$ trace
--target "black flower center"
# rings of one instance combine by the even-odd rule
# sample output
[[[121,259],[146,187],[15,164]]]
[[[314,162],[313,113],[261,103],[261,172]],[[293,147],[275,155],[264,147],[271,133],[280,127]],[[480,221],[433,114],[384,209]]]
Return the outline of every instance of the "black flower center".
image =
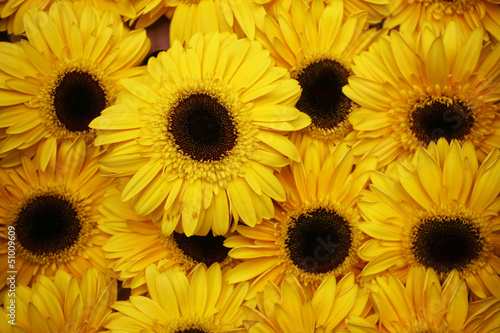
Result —
[[[351,109],[351,100],[342,93],[342,87],[348,84],[349,71],[342,65],[336,61],[328,59],[322,59],[309,65],[303,69],[299,73],[296,78],[303,90],[301,96],[296,105],[297,108],[311,117],[312,124],[319,128],[326,129],[333,129],[346,120]]]
[[[482,251],[484,242],[481,236],[481,231],[468,220],[459,218],[438,217],[422,221],[413,231],[413,236],[412,251],[418,262],[427,267],[432,267],[437,273],[448,273],[454,269],[461,270],[465,269],[473,260],[478,258]]]
[[[58,83],[54,93],[54,106],[57,117],[67,130],[75,132],[86,131],[89,129],[88,125],[93,119],[100,115],[101,111],[105,108],[107,103],[106,94],[99,83],[93,76],[88,73],[79,71],[72,71],[65,74]]]
[[[232,116],[228,111],[217,99],[205,94],[194,94],[183,100],[172,110],[169,122],[169,130],[172,134],[176,145],[178,145],[183,153],[198,161],[213,161],[222,159],[235,146],[238,135]]]
[[[287,237],[285,244],[289,252],[290,258],[297,267],[307,272],[316,274],[331,272],[343,263],[349,255],[352,241],[352,237],[348,222],[333,210],[323,208],[319,208],[303,214],[294,219],[287,231]]]
[[[228,257],[228,253],[230,249],[223,245],[225,238],[224,236],[215,236],[210,232],[205,236],[192,236],[188,237],[184,234],[173,232],[173,238],[179,248],[182,252],[193,260],[200,263],[204,263],[209,266],[216,262],[221,263]]]
[[[22,247],[35,255],[43,255],[56,254],[74,245],[77,241],[79,237],[82,225],[78,215],[78,211],[71,202],[64,198],[53,194],[43,194],[29,200],[20,211],[14,224],[16,230],[18,242],[22,245]]]
[[[474,124],[474,118],[469,108],[461,102],[455,101],[449,104],[439,101],[432,101],[426,105],[417,107],[411,112],[410,119],[410,128],[419,141],[429,144],[432,141],[437,142],[439,138],[444,138],[449,142],[454,139],[461,140],[465,138],[470,132]]]
[[[185,329],[181,330],[179,330],[175,333],[208,333],[208,332],[202,329]]]

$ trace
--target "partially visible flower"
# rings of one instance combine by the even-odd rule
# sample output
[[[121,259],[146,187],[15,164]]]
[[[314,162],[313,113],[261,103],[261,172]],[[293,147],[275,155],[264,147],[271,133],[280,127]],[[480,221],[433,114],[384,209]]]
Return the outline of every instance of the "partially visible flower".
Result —
[[[226,246],[232,248],[228,255],[241,261],[228,274],[229,282],[251,281],[250,297],[263,288],[269,279],[278,284],[288,275],[294,275],[307,289],[315,290],[327,276],[331,275],[340,277],[352,271],[359,273],[362,267],[356,251],[363,241],[363,235],[358,226],[360,215],[355,205],[361,192],[368,184],[368,172],[376,167],[375,159],[361,160],[354,169],[354,158],[351,150],[344,144],[339,144],[325,157],[315,145],[309,146],[303,162],[296,162],[282,170],[278,176],[288,194],[285,202],[277,204],[273,220],[264,221],[255,227],[239,226],[236,229],[237,234],[229,237],[225,242]]]
[[[337,282],[334,275],[328,276],[312,295],[308,295],[302,288],[300,282],[291,275],[278,286],[271,281],[266,285],[263,291],[258,293],[256,297],[257,309],[245,307],[245,317],[244,324],[249,333],[297,333],[337,332],[346,330],[346,320],[353,316],[371,319],[371,327],[375,328],[373,316],[369,316],[371,305],[369,301],[369,293],[367,289],[361,289],[355,282],[354,274],[350,273]]]
[[[91,143],[95,134],[88,126],[91,120],[98,116],[103,109],[113,104],[120,88],[119,79],[132,77],[144,72],[143,68],[136,67],[149,50],[150,42],[144,30],[130,30],[125,28],[118,13],[111,11],[101,12],[96,8],[81,2],[70,3],[65,1],[53,4],[47,13],[36,7],[31,9],[23,16],[28,40],[22,40],[17,43],[0,43],[0,126],[6,135],[0,135],[0,158],[4,158],[0,164],[7,167],[18,162],[22,150],[31,155],[38,155],[43,170],[56,151],[57,142],[64,139],[74,139],[82,135]]]
[[[406,286],[393,275],[376,277],[375,283],[370,286],[372,300],[375,311],[380,316],[381,332],[400,333],[427,332],[495,332],[500,322],[500,311],[498,298],[489,298],[478,302],[468,303],[468,292],[465,281],[460,280],[456,271],[451,272],[445,281],[441,284],[437,275],[432,268],[415,267],[409,270]],[[349,323],[347,328],[356,328],[357,325]]]
[[[164,234],[169,235],[175,230],[180,233],[206,235],[211,229],[215,235],[224,235],[240,221],[252,227],[273,215],[272,199],[284,201],[285,191],[273,172],[292,161],[300,159],[297,149],[285,136],[288,132],[302,129],[310,123],[309,117],[293,107],[300,93],[298,82],[290,78],[286,70],[274,66],[273,60],[258,42],[245,39],[237,39],[235,35],[215,33],[204,35],[199,33],[184,48],[177,40],[169,50],[148,61],[148,74],[137,80],[122,80],[125,88],[119,95],[116,105],[108,108],[89,125],[98,130],[96,145],[111,145],[109,153],[101,161],[101,168],[114,176],[131,176],[122,193],[122,200],[130,202],[132,209],[139,215],[149,215],[154,222],[161,222]]]
[[[141,28],[149,26],[164,15],[170,18],[171,22],[169,32],[171,41],[177,40],[183,43],[188,42],[198,32],[205,34],[213,32],[225,32],[236,33],[240,37],[247,37],[252,40],[255,38],[255,32],[256,26],[262,26],[266,12],[263,6],[251,0],[241,0],[237,1],[229,0],[163,0],[159,1],[145,0],[132,0],[138,15],[135,26]]]
[[[204,263],[208,267],[215,263],[220,264],[221,268],[232,267],[235,261],[227,255],[230,249],[224,246],[222,242],[226,239],[223,235],[215,236],[210,232],[204,236],[192,236],[188,237],[184,234],[175,232],[168,236],[163,235],[159,224],[153,222],[147,217],[138,216],[129,208],[128,203],[120,200],[121,191],[114,189],[102,201],[101,210],[104,216],[99,225],[100,230],[112,235],[102,247],[109,267],[119,274],[119,279],[123,281],[123,287],[130,288],[133,295],[143,294],[147,291],[146,280],[146,268],[153,264],[158,266],[161,272],[177,263],[184,271],[189,272],[199,263]]]
[[[23,285],[18,285],[15,290],[15,297],[11,298],[6,294],[3,302],[3,306],[0,310],[0,329],[2,333],[54,332],[69,333],[75,332],[90,333],[100,331],[104,320],[112,311],[110,304],[117,299],[117,284],[115,280],[99,272],[94,267],[85,271],[82,277],[78,278],[71,274],[61,270],[57,271],[54,277],[40,276],[31,288]],[[8,307],[12,304],[10,300],[14,300],[14,317],[7,316],[12,313]]]
[[[61,0],[22,0],[18,1],[0,0],[0,11],[1,15],[0,26],[0,31],[6,31],[13,34],[20,35],[25,32],[25,27],[23,21],[23,15],[32,8],[38,8],[47,12],[53,4]],[[136,15],[134,8],[129,0],[82,0],[81,3],[85,3],[101,10],[107,10],[115,12],[127,19],[133,19]],[[72,2],[78,2],[73,0],[72,0]]]
[[[448,141],[455,139],[461,142],[469,140],[475,145],[482,160],[492,149],[500,147],[500,118],[498,111],[500,96],[500,45],[483,44],[484,29],[476,29],[470,33],[463,32],[455,22],[450,22],[441,34],[428,24],[421,29],[419,36],[415,38],[408,34],[392,31],[390,36],[385,36],[370,46],[370,50],[355,58],[352,68],[355,75],[348,78],[349,84],[342,89],[348,97],[361,106],[348,115],[355,131],[346,139],[352,144],[356,155],[361,156],[366,155],[377,156],[380,168],[401,157],[411,156],[419,146],[426,146],[431,142],[445,137]]]
[[[204,264],[200,264],[187,276],[179,266],[173,266],[163,272],[159,272],[158,268],[153,265],[148,267],[146,271],[146,278],[148,290],[148,296],[130,296],[129,300],[115,302],[111,307],[117,311],[108,316],[103,326],[113,332],[139,332],[143,331],[166,332],[205,332],[209,333],[228,332],[242,325],[242,305],[248,289],[248,284],[244,283],[237,286],[227,283],[219,265],[214,263],[208,270]]]
[[[345,9],[344,14],[347,17],[360,12],[366,12],[367,16],[366,24],[377,24],[387,17],[390,7],[390,0],[350,0],[348,1],[343,1]],[[266,5],[267,10],[269,13],[273,13],[275,8],[271,7],[281,5],[288,9],[296,1],[278,0],[253,0],[257,3]],[[324,4],[329,5],[336,0],[321,0]],[[307,0],[303,2],[310,5],[317,0]]]
[[[424,29],[426,21],[430,22],[437,32],[444,32],[451,21],[456,22],[462,31],[468,33],[477,28],[483,27],[486,30],[485,39],[490,39],[497,43],[500,39],[500,8],[498,0],[455,0],[451,1],[447,0],[398,0],[394,1],[390,1],[390,11],[388,16],[383,25],[390,29],[398,27],[400,31],[403,31],[415,34]]]
[[[102,177],[103,173],[99,169],[97,163],[104,151],[92,146],[86,146],[81,137],[74,142],[65,140],[57,148],[57,153],[43,172],[35,162],[24,156],[20,165],[12,168],[0,168],[0,287],[2,291],[7,288],[6,283],[7,271],[13,270],[17,271],[17,285],[31,285],[38,275],[53,276],[59,270],[64,270],[81,279],[87,269],[93,268],[110,275],[101,247],[109,236],[99,230],[97,226],[102,217],[100,207],[104,192],[116,186],[115,181],[111,178]],[[15,269],[8,269],[8,250],[9,230],[15,230]]]
[[[301,131],[293,133],[291,137],[293,142],[306,148],[314,142],[321,149],[332,149],[334,145],[342,141],[352,129],[347,117],[358,106],[342,93],[342,87],[348,83],[348,77],[352,74],[351,67],[354,57],[366,50],[370,44],[384,32],[373,29],[367,29],[367,12],[358,12],[347,16],[345,6],[351,1],[333,0],[327,4],[320,0],[315,0],[309,5],[304,1],[294,1],[288,11],[284,6],[275,7],[275,19],[271,14],[266,17],[265,27],[257,31],[257,37],[271,53],[278,66],[286,68],[299,83],[302,89],[301,95],[296,105],[297,108],[311,117],[311,125]]]
[[[500,297],[500,259],[499,255],[500,245],[500,150],[494,149],[480,165],[473,146],[469,141],[462,145],[454,141],[449,145],[445,139],[440,139],[437,144],[430,142],[428,149],[419,148],[413,159],[390,165],[386,173],[375,172],[371,174],[372,183],[369,191],[365,191],[358,204],[365,221],[359,223],[359,228],[371,237],[360,247],[358,252],[361,258],[368,261],[360,276],[367,283],[380,274],[390,273],[405,283],[410,267],[417,266],[432,268],[443,279],[455,269],[476,297],[483,298],[490,296]]]

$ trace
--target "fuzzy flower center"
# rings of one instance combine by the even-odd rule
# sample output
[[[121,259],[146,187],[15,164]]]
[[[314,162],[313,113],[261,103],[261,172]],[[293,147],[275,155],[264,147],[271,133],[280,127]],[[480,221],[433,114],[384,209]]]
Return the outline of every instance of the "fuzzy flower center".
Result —
[[[88,208],[86,204],[80,201],[75,194],[71,194],[60,188],[38,188],[31,193],[12,210],[10,219],[13,226],[15,226],[18,240],[18,253],[28,262],[39,264],[47,264],[57,262],[68,262],[85,247],[95,225],[89,220],[87,212]]]
[[[435,216],[424,219],[414,227],[412,240],[411,251],[418,262],[426,267],[432,267],[437,273],[446,274],[455,269],[459,271],[465,271],[473,262],[478,260],[482,256],[485,246],[485,242],[481,231],[474,221],[466,217],[461,217]]]
[[[437,142],[439,138],[444,138],[449,142],[454,139],[463,140],[466,136],[470,134],[475,122],[474,117],[469,107],[463,103],[457,100],[442,100],[431,98],[427,100],[416,104],[410,114],[409,123],[410,129],[419,141],[429,144],[432,141]]]
[[[303,90],[301,96],[296,105],[297,108],[311,117],[312,123],[316,128],[323,129],[333,129],[346,120],[351,110],[352,104],[351,100],[342,93],[342,87],[347,85],[350,73],[340,62],[330,59],[320,59],[310,63],[305,66],[297,73],[296,78]]]
[[[306,272],[314,274],[318,274],[330,272],[341,266],[349,255],[352,243],[352,237],[349,224],[343,217],[333,210],[323,208],[319,208],[294,217],[287,231],[287,238],[285,242],[291,260],[297,267]]]
[[[232,117],[225,107],[214,98],[206,94],[193,94],[180,102],[171,112],[169,122],[170,126],[169,131],[173,136],[175,142],[185,154],[198,161],[218,161],[228,154],[236,144],[238,135]]]
[[[184,234],[174,232],[172,236],[178,247],[186,256],[199,263],[205,263],[208,267],[214,263],[223,263],[228,257],[229,248],[225,247],[223,243],[226,237],[222,236],[213,236],[212,232],[210,232],[205,236],[192,236],[188,237]]]
[[[69,130],[74,132],[81,131],[87,131],[89,123],[95,118],[100,115],[101,111],[106,107],[107,102],[106,95],[99,82],[88,73],[79,71],[74,71],[64,74],[54,92],[54,102],[55,112],[60,122]]]

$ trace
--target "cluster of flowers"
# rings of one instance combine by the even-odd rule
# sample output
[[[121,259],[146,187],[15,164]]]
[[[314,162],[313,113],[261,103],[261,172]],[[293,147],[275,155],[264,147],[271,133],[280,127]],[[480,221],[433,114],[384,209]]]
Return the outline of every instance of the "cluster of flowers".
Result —
[[[176,0],[0,1],[0,28],[11,40],[0,43],[0,332],[170,332],[174,333],[259,332],[500,332],[500,5],[498,0]],[[154,41],[169,38],[169,49],[153,52]]]

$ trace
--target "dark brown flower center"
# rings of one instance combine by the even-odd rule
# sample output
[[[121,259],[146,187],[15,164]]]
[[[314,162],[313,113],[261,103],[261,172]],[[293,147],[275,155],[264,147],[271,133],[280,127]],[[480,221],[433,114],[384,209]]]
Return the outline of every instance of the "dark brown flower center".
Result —
[[[416,107],[411,113],[409,121],[411,130],[418,140],[427,144],[433,141],[437,142],[439,138],[444,138],[449,142],[454,139],[461,140],[465,138],[470,132],[474,124],[474,118],[469,108],[461,102],[455,101],[449,104],[439,101],[432,101],[422,106]]]
[[[68,130],[73,132],[88,131],[90,122],[95,118],[99,116],[102,110],[106,108],[107,104],[106,94],[98,81],[93,76],[88,73],[76,70],[68,72],[60,79],[54,92],[54,106],[57,118],[64,126]]]
[[[172,133],[175,143],[180,149],[186,155],[197,161],[213,161],[220,160],[230,152],[236,144],[238,134],[232,116],[224,106],[216,99],[206,94],[194,94],[183,100],[172,110],[169,121],[169,127],[168,131]]]
[[[285,242],[287,248],[292,262],[299,268],[307,272],[317,274],[331,272],[343,263],[349,255],[352,242],[352,237],[349,223],[341,216],[333,210],[323,208],[319,208],[300,215],[296,218],[292,220],[287,232],[288,237]]]
[[[82,224],[78,216],[78,211],[71,202],[64,198],[53,194],[45,194],[33,198],[27,201],[18,214],[14,224],[16,230],[18,243],[25,249],[36,255],[41,255],[56,254],[73,246],[79,238]]]
[[[312,63],[300,71],[296,78],[303,90],[301,96],[296,105],[297,108],[311,117],[312,124],[321,129],[333,129],[346,120],[350,112],[352,104],[351,100],[342,93],[342,87],[348,84],[349,71],[342,65],[336,61],[328,59],[323,59]]]
[[[472,222],[467,219],[443,217],[437,217],[431,219],[425,220],[418,224],[413,231],[413,236],[412,251],[417,261],[426,267],[432,267],[437,273],[448,273],[454,269],[461,271],[467,267],[473,260],[478,258],[482,251],[484,242],[480,230],[474,226]]]
[[[182,252],[193,260],[199,263],[204,263],[209,266],[216,262],[221,264],[228,256],[229,249],[223,245],[225,238],[224,236],[213,236],[212,232],[210,232],[205,236],[192,236],[188,237],[184,234],[173,232],[173,238],[179,248]]]
[[[208,333],[208,332],[202,329],[184,329],[186,330],[182,330],[175,332],[178,333]]]

